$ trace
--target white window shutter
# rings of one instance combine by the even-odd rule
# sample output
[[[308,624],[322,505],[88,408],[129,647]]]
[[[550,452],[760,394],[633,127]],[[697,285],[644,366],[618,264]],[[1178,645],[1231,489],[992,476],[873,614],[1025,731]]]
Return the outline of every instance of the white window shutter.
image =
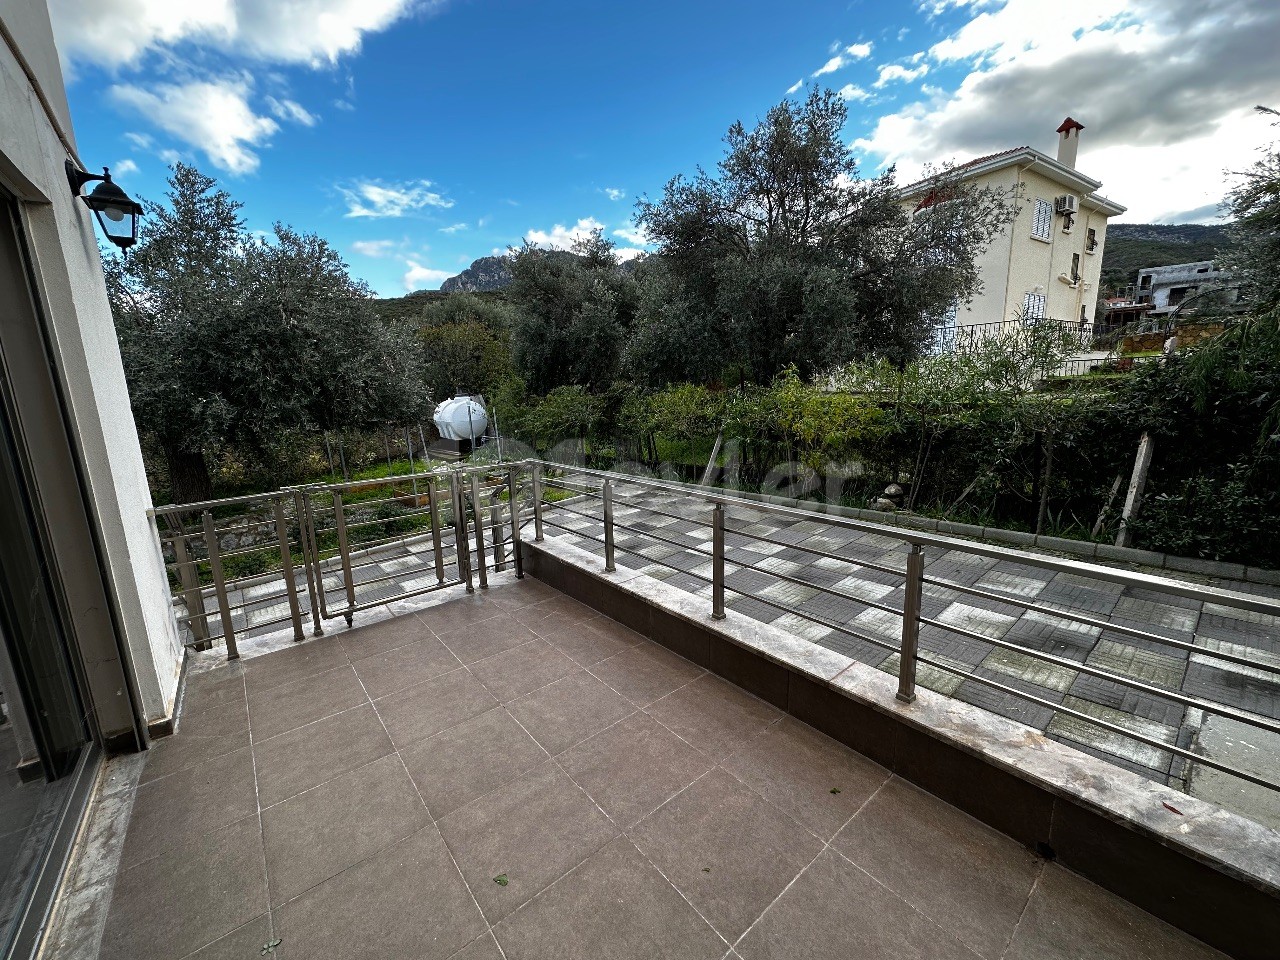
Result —
[[[1042,199],[1036,199],[1033,216],[1031,233],[1033,237],[1046,240],[1050,239],[1052,230],[1053,208],[1049,202]]]

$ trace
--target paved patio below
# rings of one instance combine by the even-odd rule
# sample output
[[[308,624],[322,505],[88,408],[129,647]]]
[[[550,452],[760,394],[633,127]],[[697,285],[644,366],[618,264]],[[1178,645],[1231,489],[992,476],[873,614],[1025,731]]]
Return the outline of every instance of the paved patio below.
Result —
[[[189,676],[178,734],[158,743],[135,773],[110,783],[71,886],[84,902],[105,905],[105,929],[82,928],[52,956],[114,960],[227,960],[271,955],[289,960],[488,960],[640,958],[1133,958],[1179,960],[1222,955],[1020,846],[859,755],[530,577],[478,594]]]
[[[1280,736],[1224,717],[1210,717],[1171,698],[1141,691],[1073,669],[1076,663],[1117,673],[1156,687],[1280,720],[1280,675],[1175,647],[925,583],[921,612],[938,622],[1048,653],[1072,665],[1053,664],[927,624],[920,630],[920,651],[943,665],[966,671],[1156,740],[1237,765],[1260,776],[1273,776]],[[899,538],[833,526],[819,517],[804,520],[735,506],[726,511],[726,606],[754,619],[767,622],[867,664],[896,674],[902,619],[859,600],[902,609],[903,579],[863,564],[876,564],[898,570],[905,568],[905,547]],[[1280,667],[1280,623],[1271,617],[954,550],[926,550],[926,577],[1091,616],[1095,619],[1246,658],[1263,667]],[[920,666],[921,685],[1033,727],[1050,738],[1280,829],[1280,793],[1186,762],[1174,754],[936,667]],[[691,496],[661,492],[623,482],[615,485],[617,562],[710,601],[711,509]],[[603,552],[599,501],[581,498],[547,511],[546,533],[600,556]],[[1280,588],[1235,581],[1215,581],[1226,589],[1280,598]],[[813,615],[879,641],[878,645],[805,618]],[[801,546],[835,555],[839,560],[804,551]]]

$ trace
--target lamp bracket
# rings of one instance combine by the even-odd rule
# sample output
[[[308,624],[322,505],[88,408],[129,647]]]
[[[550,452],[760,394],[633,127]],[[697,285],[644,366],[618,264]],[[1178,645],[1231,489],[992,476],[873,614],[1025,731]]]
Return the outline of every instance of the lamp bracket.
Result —
[[[109,168],[104,167],[104,175],[94,175],[80,169],[68,158],[65,162],[65,168],[68,181],[74,196],[80,196],[82,189],[87,182],[102,181],[110,182]]]

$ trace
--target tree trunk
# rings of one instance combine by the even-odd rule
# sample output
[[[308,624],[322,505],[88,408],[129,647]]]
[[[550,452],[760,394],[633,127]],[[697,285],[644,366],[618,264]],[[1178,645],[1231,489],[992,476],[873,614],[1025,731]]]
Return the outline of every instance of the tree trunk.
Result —
[[[189,503],[212,499],[212,481],[202,453],[198,451],[193,452],[172,447],[166,444],[164,450],[170,478],[171,495],[174,503]]]
[[[1047,515],[1054,458],[1053,436],[1050,432],[1045,443],[1044,458],[1044,466],[1041,483],[1041,488],[1035,530],[1037,536],[1042,534]]]

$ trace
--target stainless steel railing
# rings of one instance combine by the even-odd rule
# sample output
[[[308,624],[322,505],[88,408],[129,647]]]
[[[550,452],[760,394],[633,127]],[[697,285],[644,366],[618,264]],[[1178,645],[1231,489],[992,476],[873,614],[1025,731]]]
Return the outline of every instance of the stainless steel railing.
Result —
[[[1039,615],[1208,662],[1236,665],[1280,689],[1280,663],[1193,634],[1184,640],[1135,621],[1119,621],[1072,603],[1037,599],[928,572],[928,562],[950,552],[1080,577],[1084,583],[1119,585],[1270,618],[1280,628],[1280,601],[1151,575],[809,511],[684,484],[533,460],[463,467],[363,481],[299,486],[259,495],[155,508],[179,623],[194,647],[224,643],[228,658],[238,657],[237,638],[291,625],[295,641],[303,639],[307,621],[318,636],[325,622],[341,616],[350,625],[360,611],[454,586],[487,588],[489,574],[511,566],[523,576],[522,531],[531,523],[535,542],[549,530],[597,545],[607,574],[616,571],[619,553],[688,578],[709,600],[708,617],[721,620],[735,604],[761,606],[893,655],[900,701],[914,702],[922,665],[1180,758],[1280,791],[1280,785],[1248,770],[1036,693],[928,649],[921,641],[922,627],[1111,684],[1145,696],[1280,735],[1280,721],[1235,703],[1186,692],[1101,665],[1069,658],[928,614],[924,600],[942,591]],[[889,632],[763,591],[764,583],[781,584],[855,604],[898,626]],[[845,575],[819,578],[797,565],[744,559],[737,548],[765,547],[796,550]],[[870,556],[810,539],[818,527],[883,538]],[[802,536],[754,528],[754,518],[812,525]],[[887,579],[884,592],[841,588],[846,575]],[[647,517],[694,527],[694,534],[658,528]]]
[[[488,574],[513,567],[518,578],[523,576],[520,529],[521,502],[531,499],[527,476],[516,464],[469,466],[342,483],[302,485],[256,495],[153,508],[168,573],[176,617],[186,644],[201,650],[224,644],[229,660],[239,657],[238,639],[292,626],[294,640],[303,640],[308,620],[315,635],[324,633],[324,622],[342,616],[350,627],[357,613],[397,600],[408,599],[457,585],[488,587]]]
[[[1043,602],[926,573],[928,553],[952,552],[1013,563],[1100,583],[1115,584],[1268,617],[1280,628],[1280,602],[1264,597],[1110,567],[1025,552],[738,497],[726,492],[533,460],[526,465],[532,473],[534,540],[541,541],[546,527],[602,546],[606,572],[615,571],[618,550],[678,573],[709,589],[711,619],[724,618],[727,592],[897,655],[898,699],[909,704],[916,698],[917,672],[922,664],[1178,757],[1280,791],[1280,784],[1231,764],[1044,697],[921,649],[920,632],[923,626],[1117,685],[1128,690],[1280,735],[1280,722],[1239,705],[1197,696],[1101,666],[1072,659],[924,614],[925,587],[998,603],[1160,647],[1258,672],[1280,688],[1280,665],[1207,643],[1167,636],[1131,622],[1118,622],[1062,602]],[[726,536],[736,537],[741,543],[778,545],[822,558],[829,563],[879,572],[900,581],[903,602],[900,607],[786,570],[743,561],[726,554]],[[894,542],[905,552],[901,567],[860,556],[848,556],[799,540],[787,540],[729,525],[730,512],[791,521],[817,521],[824,527],[875,535]],[[763,595],[759,588],[735,587],[732,576],[738,570],[853,602],[898,618],[900,629],[893,641],[835,618]],[[706,534],[665,536],[617,514],[619,506],[633,513],[696,523]],[[630,491],[668,496],[677,506],[638,501]],[[667,557],[650,555],[641,544],[674,548]],[[566,499],[548,502],[547,491],[556,491]],[[618,531],[630,539],[618,541]]]

